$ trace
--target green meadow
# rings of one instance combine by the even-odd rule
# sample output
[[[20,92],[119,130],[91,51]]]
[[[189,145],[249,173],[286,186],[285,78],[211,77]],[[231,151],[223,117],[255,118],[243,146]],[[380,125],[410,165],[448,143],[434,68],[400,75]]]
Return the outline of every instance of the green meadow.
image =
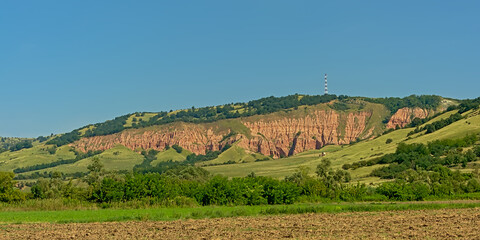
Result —
[[[153,207],[137,209],[122,208],[62,210],[24,211],[20,210],[0,211],[0,223],[6,224],[11,223],[34,223],[47,222],[51,223],[94,222],[125,221],[168,221],[182,219],[191,219],[248,216],[256,216],[286,214],[321,213],[364,212],[417,210],[440,209],[475,208],[480,207],[480,202],[474,202],[470,201],[466,202],[457,201],[455,202],[415,202],[406,203],[390,202],[380,203],[376,202],[350,203],[301,203],[289,205],[269,205],[251,206],[215,206],[193,207]]]

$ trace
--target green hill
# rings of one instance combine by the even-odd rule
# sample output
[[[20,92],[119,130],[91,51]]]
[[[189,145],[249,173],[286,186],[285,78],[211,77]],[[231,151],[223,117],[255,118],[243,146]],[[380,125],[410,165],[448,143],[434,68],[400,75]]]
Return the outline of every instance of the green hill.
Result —
[[[87,166],[91,164],[93,158],[99,158],[100,162],[104,165],[105,169],[109,171],[130,170],[136,165],[142,163],[143,159],[144,159],[142,155],[135,152],[121,145],[118,145],[113,148],[105,151],[102,153],[95,156],[83,159],[72,164],[67,164],[45,169],[39,170],[39,172],[54,172],[56,171],[65,173],[84,172],[88,172]]]
[[[244,149],[236,145],[234,145],[228,149],[220,154],[218,158],[200,163],[198,166],[208,166],[226,164],[240,163],[244,163],[253,162],[257,160],[271,160],[271,158],[258,153],[249,153]]]
[[[186,157],[192,153],[184,149],[181,153],[178,153],[175,149],[171,148],[170,149],[160,152],[156,155],[156,159],[151,162],[151,165],[154,166],[158,165],[159,163],[169,161],[180,162],[186,160]]]
[[[75,158],[75,154],[71,151],[71,147],[67,146],[63,146],[55,149],[54,147],[50,146],[46,146],[42,144],[37,144],[31,148],[25,149],[18,151],[11,152],[11,151],[4,152],[0,154],[0,169],[3,171],[12,171],[17,168],[27,167],[28,166],[47,163],[51,163],[56,161]]]
[[[341,112],[340,117],[363,110],[372,113],[365,129],[374,129],[373,137],[352,144],[339,146],[329,145],[317,150],[311,150],[288,157],[276,159],[244,149],[235,144],[223,152],[209,153],[207,157],[195,155],[184,149],[180,154],[172,148],[156,153],[155,159],[149,164],[153,167],[170,161],[182,164],[186,163],[201,166],[212,173],[233,177],[245,176],[253,171],[258,175],[280,178],[290,175],[302,167],[307,167],[313,175],[315,168],[324,158],[330,160],[334,169],[339,169],[345,164],[351,164],[362,161],[368,161],[395,152],[399,144],[425,143],[440,139],[457,139],[467,135],[480,133],[480,116],[476,100],[460,101],[460,106],[455,107],[456,100],[446,100],[436,96],[411,96],[404,98],[392,98],[376,99],[328,95],[321,96],[292,95],[279,98],[271,97],[243,103],[228,104],[219,106],[155,113],[133,113],[102,123],[89,125],[68,133],[51,137],[49,142],[46,138],[28,139],[0,138],[0,171],[13,171],[34,166],[57,163],[54,167],[47,167],[17,173],[25,176],[37,172],[41,173],[58,171],[66,173],[87,172],[87,167],[95,156],[109,171],[132,171],[133,167],[145,161],[145,156],[139,153],[142,149],[132,150],[122,145],[118,145],[99,154],[67,163],[61,162],[67,160],[75,160],[80,153],[66,144],[84,137],[108,135],[130,129],[156,129],[174,122],[202,123],[205,127],[212,127],[220,132],[232,132],[231,136],[226,135],[224,140],[236,134],[241,134],[248,138],[254,134],[242,122],[241,117],[248,116],[250,120],[269,118],[295,117],[313,109],[335,110]],[[380,135],[385,129],[385,123],[394,112],[403,107],[422,107],[428,109],[447,108],[451,109],[419,125],[396,130]],[[386,165],[376,165],[349,170],[354,181],[369,182],[386,181],[369,175],[372,171]],[[414,130],[445,120],[459,111],[465,118],[442,127],[429,134],[424,130],[411,134]],[[471,171],[474,166],[472,162],[461,171]],[[345,126],[339,126],[340,137],[344,136]],[[24,141],[31,142],[31,147],[22,148]],[[21,142],[19,147],[10,148]]]
[[[76,141],[83,137],[87,137],[107,135],[117,133],[130,128],[142,128],[157,125],[162,125],[174,122],[204,123],[213,122],[224,119],[230,119],[268,114],[302,106],[311,106],[331,102],[338,99],[331,107],[338,110],[346,110],[350,107],[344,101],[362,101],[382,104],[392,113],[403,107],[418,107],[428,109],[436,109],[443,104],[441,96],[427,95],[417,96],[413,95],[403,98],[367,98],[330,95],[314,95],[316,96],[294,94],[284,97],[269,97],[255,100],[245,103],[226,104],[212,107],[194,108],[169,112],[149,113],[139,113],[129,114],[101,123],[89,125],[55,137],[46,143],[60,146],[65,145]]]
[[[210,166],[204,168],[215,174],[221,174],[232,177],[242,177],[247,175],[253,171],[258,175],[269,176],[281,178],[292,174],[300,167],[307,167],[311,169],[312,175],[315,168],[323,159],[329,159],[332,163],[332,167],[337,169],[341,168],[344,164],[350,164],[364,160],[370,160],[388,153],[394,153],[399,143],[425,143],[440,139],[455,139],[464,137],[469,134],[480,134],[480,115],[478,111],[475,112],[470,111],[462,114],[468,118],[456,122],[444,128],[429,134],[423,132],[410,136],[406,136],[415,128],[407,128],[394,131],[376,138],[349,145],[341,146],[327,146],[319,150],[313,150],[291,157],[262,162],[253,162],[241,164]],[[350,171],[354,180],[375,182],[380,179],[367,176],[375,169],[384,165],[375,165],[377,166],[364,167]],[[456,112],[455,110],[439,116],[424,124],[426,124],[443,119]],[[321,156],[323,152],[327,152],[325,156]],[[387,144],[387,139],[393,141]]]

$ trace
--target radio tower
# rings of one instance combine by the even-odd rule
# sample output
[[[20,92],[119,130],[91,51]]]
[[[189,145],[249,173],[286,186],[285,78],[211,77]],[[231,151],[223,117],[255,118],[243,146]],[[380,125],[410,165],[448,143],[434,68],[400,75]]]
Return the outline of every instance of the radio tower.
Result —
[[[328,95],[327,80],[327,75],[326,73],[324,77],[325,81],[325,85],[324,94],[327,95]]]

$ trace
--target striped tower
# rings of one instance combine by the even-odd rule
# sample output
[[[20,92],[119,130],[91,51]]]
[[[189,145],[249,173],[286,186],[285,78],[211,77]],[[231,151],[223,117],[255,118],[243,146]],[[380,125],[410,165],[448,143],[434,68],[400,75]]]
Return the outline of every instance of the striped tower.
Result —
[[[325,86],[324,93],[326,95],[328,95],[327,80],[327,74],[325,74],[324,78],[325,82]]]

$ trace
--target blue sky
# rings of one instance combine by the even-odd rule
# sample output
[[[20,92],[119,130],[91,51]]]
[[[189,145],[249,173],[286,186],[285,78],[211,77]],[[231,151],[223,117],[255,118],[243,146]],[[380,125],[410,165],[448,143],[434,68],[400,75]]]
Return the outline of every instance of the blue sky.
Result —
[[[456,98],[475,98],[480,96],[479,66],[480,48],[480,1],[300,1],[118,1],[7,1],[0,1],[0,136],[32,137],[70,131],[90,123],[101,122],[121,115],[138,111],[158,111],[247,101],[273,95],[282,96],[296,93],[323,94],[322,73],[329,73],[329,93],[371,97],[404,96],[412,94],[433,94]]]

